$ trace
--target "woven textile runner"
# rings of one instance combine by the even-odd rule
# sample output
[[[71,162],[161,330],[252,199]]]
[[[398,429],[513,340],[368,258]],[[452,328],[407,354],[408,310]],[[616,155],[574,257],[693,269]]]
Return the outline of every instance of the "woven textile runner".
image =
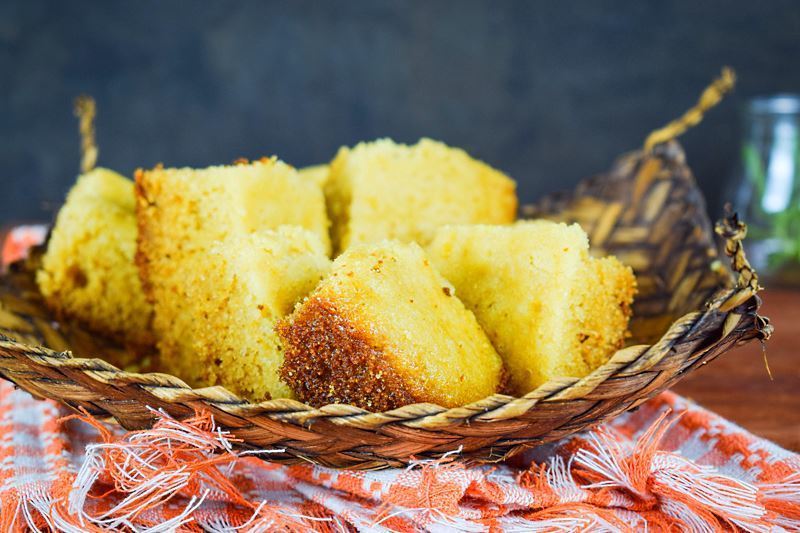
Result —
[[[280,466],[234,450],[235,439],[216,428],[209,413],[200,412],[190,420],[176,421],[163,414],[153,429],[128,433],[85,416],[71,416],[67,409],[50,400],[37,400],[0,379],[0,531],[48,530],[63,531],[265,531],[269,530],[374,531],[552,531],[691,530],[800,531],[800,457],[754,435],[669,391],[598,429],[529,452],[502,464],[466,468],[457,461],[458,449],[440,461],[417,462],[408,468],[372,472],[338,471],[310,465]],[[4,257],[19,257],[29,244],[41,240],[42,231],[21,229],[11,234],[4,247]]]

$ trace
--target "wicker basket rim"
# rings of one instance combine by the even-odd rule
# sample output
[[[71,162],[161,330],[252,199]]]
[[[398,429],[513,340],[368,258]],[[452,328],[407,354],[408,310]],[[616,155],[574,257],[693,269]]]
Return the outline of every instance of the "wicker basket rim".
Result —
[[[40,346],[29,346],[0,335],[0,347],[22,353],[34,361],[51,366],[80,370],[105,384],[134,383],[156,396],[171,401],[200,401],[223,408],[233,409],[246,416],[262,415],[279,420],[303,425],[323,417],[336,424],[375,428],[388,423],[399,423],[411,427],[433,430],[450,425],[455,421],[469,419],[484,422],[512,419],[541,402],[560,402],[582,398],[611,376],[618,377],[645,371],[658,363],[670,352],[671,339],[688,334],[707,313],[730,311],[755,297],[755,316],[760,305],[758,278],[746,259],[742,242],[746,233],[746,226],[730,213],[716,225],[716,231],[724,240],[726,253],[731,259],[731,269],[716,265],[728,282],[705,303],[706,311],[692,311],[675,320],[658,341],[650,345],[643,344],[628,346],[619,350],[604,364],[583,378],[554,378],[521,397],[496,394],[460,407],[446,408],[430,403],[415,403],[391,410],[377,413],[347,404],[331,404],[320,407],[313,407],[293,399],[275,399],[252,403],[219,386],[194,389],[175,376],[158,372],[144,373],[127,372],[99,358],[73,358],[71,351],[59,352]],[[743,315],[731,312],[725,322],[722,338],[736,327]],[[768,338],[772,327],[762,318],[758,325],[763,338]]]

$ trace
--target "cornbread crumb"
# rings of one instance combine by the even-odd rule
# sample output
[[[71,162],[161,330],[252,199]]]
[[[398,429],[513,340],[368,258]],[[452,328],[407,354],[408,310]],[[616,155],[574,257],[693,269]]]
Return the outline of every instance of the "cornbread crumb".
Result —
[[[216,242],[286,225],[301,226],[316,234],[324,244],[324,250],[329,250],[328,223],[322,191],[315,182],[298,177],[297,170],[274,158],[249,163],[243,162],[230,166],[209,167],[201,170],[156,168],[136,173],[136,205],[139,234],[136,258],[145,293],[154,304],[153,327],[157,337],[161,364],[164,369],[194,385],[202,385],[204,370],[194,357],[193,334],[196,319],[187,305],[188,277],[197,262],[195,255],[203,256]]]
[[[137,231],[135,215],[133,182],[111,170],[96,168],[78,178],[57,216],[40,269],[37,273],[37,283],[46,303],[57,315],[76,320],[95,332],[108,336],[128,346],[132,353],[144,353],[153,347],[154,339],[150,326],[153,308],[146,300],[134,261]],[[132,361],[127,359],[111,362],[123,366]]]
[[[547,221],[527,221],[504,227],[480,225],[445,226],[439,229],[428,250],[433,263],[456,288],[456,293],[473,312],[505,362],[515,393],[523,395],[556,376],[583,377],[604,362],[624,344],[636,285],[633,272],[613,257],[595,259],[588,255],[588,238],[579,226]]]
[[[332,223],[332,237],[335,250],[340,253],[352,245],[394,239],[404,242],[428,243],[437,227],[446,224],[470,223],[505,224],[514,222],[517,205],[514,182],[502,173],[471,157],[465,151],[428,139],[421,139],[415,146],[397,144],[387,138],[372,142],[359,144],[353,148],[342,147],[331,164],[325,191]]]
[[[315,287],[330,268],[330,260],[318,236],[311,232],[295,226],[281,226],[280,228],[232,238],[212,245],[206,254],[196,256],[197,264],[189,273],[187,284],[188,311],[196,319],[193,338],[195,364],[202,369],[200,380],[206,385],[221,385],[242,396],[254,400],[291,397],[289,388],[279,380],[278,369],[283,360],[282,346],[274,330],[275,322],[291,312],[295,304]]]
[[[331,273],[277,328],[286,350],[281,375],[300,400],[319,406],[331,403],[348,403],[374,411],[383,411],[414,402],[431,402],[447,407],[459,406],[494,394],[501,385],[502,363],[475,318],[456,297],[446,295],[442,287],[453,288],[431,265],[419,245],[384,241],[371,245],[353,246],[335,260]]]

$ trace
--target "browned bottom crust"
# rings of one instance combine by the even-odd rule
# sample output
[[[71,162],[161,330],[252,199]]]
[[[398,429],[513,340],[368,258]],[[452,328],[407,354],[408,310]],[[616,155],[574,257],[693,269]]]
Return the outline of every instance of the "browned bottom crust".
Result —
[[[301,401],[317,407],[333,403],[349,404],[377,412],[398,408],[416,401],[402,377],[387,362],[387,356],[380,342],[338,310],[334,303],[312,296],[289,318],[279,322],[276,329],[284,344],[285,359],[280,371],[281,379],[286,382]]]
[[[138,338],[132,338],[130,332],[114,329],[109,329],[95,320],[77,318],[62,307],[57,295],[50,298],[42,297],[42,301],[55,319],[57,323],[74,327],[81,332],[83,337],[90,338],[93,345],[96,340],[97,346],[104,348],[108,345],[114,349],[104,349],[100,353],[76,352],[76,356],[83,357],[99,357],[124,370],[146,358],[152,358],[156,351],[156,339],[151,331],[139,332]]]

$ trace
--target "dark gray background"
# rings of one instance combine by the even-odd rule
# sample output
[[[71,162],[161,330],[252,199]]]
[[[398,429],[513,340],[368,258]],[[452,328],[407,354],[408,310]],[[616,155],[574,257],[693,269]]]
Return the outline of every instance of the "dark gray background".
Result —
[[[0,222],[49,217],[74,179],[78,166],[78,141],[71,100],[83,91],[97,98],[100,163],[130,175],[136,167],[156,164],[200,166],[272,153],[297,166],[327,161],[339,146],[386,135],[407,142],[426,135],[461,147],[518,179],[522,201],[569,186],[582,177],[604,170],[619,153],[638,147],[648,132],[683,112],[724,64],[733,66],[741,79],[735,94],[710,114],[706,122],[683,138],[692,165],[716,212],[722,201],[721,189],[737,160],[739,108],[749,95],[800,90],[800,1],[546,1],[540,2],[418,1],[281,2],[77,1],[7,0],[0,5]]]

